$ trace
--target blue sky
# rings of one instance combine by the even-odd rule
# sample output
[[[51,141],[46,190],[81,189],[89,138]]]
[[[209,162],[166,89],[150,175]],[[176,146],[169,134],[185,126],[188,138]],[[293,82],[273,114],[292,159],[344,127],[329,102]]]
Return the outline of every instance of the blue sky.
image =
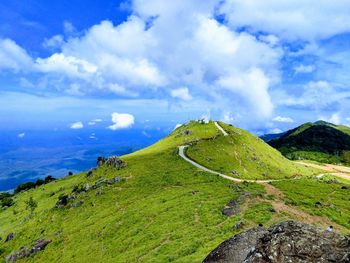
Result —
[[[64,0],[60,1],[28,0],[5,0],[0,2],[0,130],[13,130],[75,128],[86,129],[96,118],[101,128],[122,129],[151,124],[169,126],[206,115],[229,122],[258,133],[283,131],[304,122],[322,119],[343,124],[350,124],[349,102],[350,64],[350,3],[344,0],[328,1],[294,0],[279,1],[273,0],[260,1],[248,0],[184,0],[174,1],[152,0],[116,1],[109,0],[95,1]]]

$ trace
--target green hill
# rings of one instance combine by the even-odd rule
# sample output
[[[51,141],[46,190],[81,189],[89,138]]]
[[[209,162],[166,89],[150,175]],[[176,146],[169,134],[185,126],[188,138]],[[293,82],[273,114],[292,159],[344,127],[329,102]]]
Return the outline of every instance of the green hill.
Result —
[[[209,168],[240,179],[256,179],[260,180],[269,179],[277,179],[294,177],[303,174],[312,174],[312,171],[289,161],[276,150],[270,147],[260,139],[246,131],[220,122],[220,124],[227,132],[229,136],[218,136],[214,139],[202,140],[195,144],[187,150],[188,156],[199,163],[204,164]]]
[[[318,121],[314,123],[306,123],[294,129],[288,131],[278,138],[269,141],[268,143],[283,153],[287,157],[290,159],[308,159],[321,162],[332,163],[339,163],[350,164],[350,128],[343,125],[337,125],[323,121]]]
[[[19,260],[17,262],[102,262],[142,262],[201,262],[209,252],[224,240],[236,233],[259,223],[270,224],[288,218],[286,212],[276,212],[272,207],[271,194],[266,193],[263,185],[254,183],[243,183],[237,184],[201,170],[186,162],[178,154],[178,145],[190,145],[187,150],[188,156],[205,166],[229,174],[233,168],[238,172],[240,178],[279,178],[292,177],[298,174],[309,175],[316,171],[293,164],[264,142],[245,131],[220,123],[229,135],[225,136],[219,131],[213,122],[206,124],[191,122],[175,130],[172,134],[153,145],[140,151],[121,157],[126,166],[119,169],[111,167],[106,163],[94,170],[74,175],[21,192],[12,197],[14,204],[9,207],[0,208],[0,259],[4,258],[25,246],[30,248],[39,240],[51,240],[45,250]],[[222,212],[243,198],[250,200],[243,204],[238,213],[229,216]],[[14,238],[7,242],[3,242],[9,233],[14,233]]]

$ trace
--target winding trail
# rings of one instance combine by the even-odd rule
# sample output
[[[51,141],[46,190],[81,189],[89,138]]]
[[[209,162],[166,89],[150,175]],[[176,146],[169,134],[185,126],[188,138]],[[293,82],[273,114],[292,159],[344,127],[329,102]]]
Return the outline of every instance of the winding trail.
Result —
[[[234,178],[216,171],[210,169],[198,163],[186,156],[185,150],[189,145],[183,145],[179,147],[179,156],[189,163],[203,171],[216,175],[228,180],[239,183],[246,181],[246,182],[250,182],[259,183],[263,185],[266,191],[266,193],[275,196],[275,200],[271,200],[271,204],[277,213],[290,215],[289,216],[310,224],[315,224],[320,225],[325,227],[330,225],[334,225],[336,230],[345,232],[347,229],[340,225],[336,223],[331,221],[329,218],[320,216],[312,215],[302,210],[292,206],[286,204],[284,199],[284,195],[282,191],[268,183],[272,182],[292,180],[297,180],[303,177],[298,177],[289,179],[267,180],[249,180]],[[347,167],[336,166],[332,165],[323,166],[306,163],[298,162],[299,164],[311,167],[322,169],[327,172],[331,172],[330,174],[336,175],[346,179],[350,179],[350,174],[346,174],[344,169],[347,169]],[[228,136],[228,133],[216,122],[214,122],[216,126],[221,132],[224,136]],[[320,178],[325,175],[324,173],[316,176],[319,180]]]
[[[216,171],[210,169],[198,163],[186,156],[185,150],[189,145],[183,145],[179,147],[179,151],[178,153],[180,157],[194,166],[206,172],[217,175],[225,179],[236,182],[251,182],[264,184],[272,182],[295,180],[302,178],[303,177],[298,177],[287,179],[282,179],[260,180],[254,180],[240,179],[232,177]],[[303,165],[320,169],[325,171],[332,175],[340,177],[344,179],[350,180],[350,174],[345,173],[348,171],[350,172],[350,168],[346,167],[339,166],[333,165],[329,165],[323,166],[310,163],[295,162]],[[216,122],[214,122],[219,131],[225,136],[228,136],[228,133]],[[318,179],[322,178],[325,174],[323,173],[316,176]]]
[[[289,179],[271,180],[250,180],[234,178],[216,171],[210,169],[192,160],[186,156],[185,152],[185,148],[189,147],[187,146],[189,145],[181,145],[183,146],[179,146],[179,153],[178,151],[179,156],[183,158],[183,159],[191,164],[196,167],[206,172],[217,175],[225,179],[236,182],[244,182],[265,183],[266,183],[287,180]],[[228,136],[228,133],[216,122],[214,122],[217,128],[221,131],[224,136]],[[294,178],[292,179],[296,179],[298,178]]]
[[[222,132],[224,136],[228,136],[228,133],[216,122],[214,122],[217,128]]]
[[[321,165],[317,164],[298,161],[296,163],[309,167],[315,168],[326,171],[328,173],[321,174],[315,177],[319,179],[321,178],[325,175],[327,174],[342,178],[342,179],[349,180],[350,180],[350,167],[346,167],[342,166],[329,164]]]

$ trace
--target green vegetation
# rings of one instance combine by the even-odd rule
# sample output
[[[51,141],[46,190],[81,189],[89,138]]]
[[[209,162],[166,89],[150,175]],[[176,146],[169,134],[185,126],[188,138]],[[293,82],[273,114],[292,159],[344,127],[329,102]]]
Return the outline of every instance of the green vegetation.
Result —
[[[12,195],[10,193],[4,192],[5,193],[0,193],[0,207],[11,207],[9,206],[13,205],[14,201],[13,202]]]
[[[261,140],[248,132],[223,123],[219,124],[228,132],[229,136],[218,135],[214,138],[206,140],[202,140],[187,149],[186,153],[190,158],[203,165],[216,171],[242,179],[257,179],[261,180],[272,179],[280,179],[293,177],[301,175],[311,175],[319,172],[318,171],[304,167],[289,161],[281,155],[281,153],[269,146]]]
[[[55,178],[50,175],[46,177],[45,178],[44,180],[40,179],[39,179],[35,182],[29,182],[21,184],[15,188],[14,194],[20,193],[21,191],[25,191],[48,183],[53,181],[56,180]]]
[[[198,170],[178,156],[176,147],[196,139],[210,138],[219,134],[213,123],[204,126],[194,123],[177,129],[173,134],[150,147],[122,158],[128,164],[125,168],[118,170],[103,166],[95,170],[91,176],[83,173],[61,179],[14,195],[15,205],[0,212],[0,236],[5,237],[9,232],[14,232],[14,240],[1,244],[2,258],[40,238],[51,239],[52,241],[45,250],[25,260],[27,262],[44,262],[57,261],[58,257],[60,262],[98,262],[102,259],[106,262],[199,262],[218,244],[238,231],[233,227],[240,218],[223,216],[222,210],[228,202],[240,194],[235,184],[216,176]],[[126,179],[110,186],[105,186],[77,194],[76,201],[83,201],[82,205],[77,207],[54,208],[60,195],[72,193],[76,185],[95,184],[101,177],[108,179],[116,176]],[[239,191],[249,192],[252,196],[261,195],[264,191],[262,186],[255,184],[242,184]],[[29,218],[26,203],[31,198],[37,202],[34,215]],[[191,129],[191,135],[181,135],[185,129]],[[247,225],[251,224],[247,218]]]
[[[349,189],[343,189],[344,184],[330,182],[326,177],[321,180],[313,179],[306,179],[296,180],[291,183],[286,181],[274,182],[272,184],[283,192],[286,198],[286,202],[298,207],[308,212],[308,213],[320,216],[325,216],[338,224],[350,229],[350,217],[349,194]]]
[[[201,262],[209,252],[224,240],[238,232],[261,223],[268,225],[281,219],[272,209],[271,202],[275,197],[266,194],[263,185],[245,182],[238,184],[200,170],[183,160],[178,154],[178,145],[189,145],[188,154],[202,164],[218,171],[229,172],[231,168],[240,171],[242,178],[283,178],[298,174],[307,175],[316,171],[293,164],[267,145],[247,132],[220,123],[230,135],[225,137],[218,131],[214,123],[202,124],[192,122],[175,130],[172,134],[155,144],[140,151],[121,157],[127,165],[120,169],[111,168],[105,164],[85,173],[81,173],[21,191],[10,197],[13,201],[13,205],[9,207],[5,206],[0,210],[0,237],[4,238],[13,231],[14,237],[11,241],[0,244],[0,259],[5,257],[24,246],[29,246],[38,239],[53,240],[44,250],[18,262],[100,262],[118,262]],[[305,202],[296,194],[305,192],[313,199],[311,192],[322,191],[310,183],[310,194],[306,183],[315,181],[309,180],[281,181],[277,186],[283,191],[292,191],[284,194],[297,202]],[[248,198],[242,206],[242,213],[228,217],[223,214],[223,210],[229,202],[244,194]],[[348,218],[349,212],[343,203],[344,193],[331,195],[337,208],[341,209],[344,218]],[[340,186],[319,182],[315,184],[329,185],[337,191]],[[335,219],[347,227],[345,220],[339,217]],[[241,221],[244,228],[236,227]],[[113,180],[113,184],[103,183]],[[115,182],[114,178],[123,178]],[[238,163],[241,158],[242,164]]]
[[[324,163],[342,163],[346,165],[350,165],[350,128],[342,125],[336,125],[323,121],[319,121],[314,123],[306,123],[292,130],[288,131],[278,138],[270,140],[268,143],[280,151],[283,155],[292,160],[297,160],[306,159]]]
[[[272,219],[273,212],[273,208],[271,204],[267,202],[259,202],[261,203],[252,204],[244,214],[243,218],[246,220],[251,221],[257,224],[264,224],[268,222]]]

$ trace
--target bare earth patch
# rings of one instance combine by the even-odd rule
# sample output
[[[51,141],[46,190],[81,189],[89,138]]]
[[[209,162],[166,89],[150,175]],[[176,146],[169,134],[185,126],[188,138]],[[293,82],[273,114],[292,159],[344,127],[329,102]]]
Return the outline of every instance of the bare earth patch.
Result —
[[[275,200],[272,200],[271,203],[276,212],[288,214],[291,218],[310,224],[318,225],[326,228],[332,224],[335,230],[343,232],[347,229],[327,219],[329,218],[312,215],[297,208],[293,206],[285,204],[284,199],[284,195],[282,191],[270,184],[266,183],[263,184],[268,195],[272,195],[275,196]]]

